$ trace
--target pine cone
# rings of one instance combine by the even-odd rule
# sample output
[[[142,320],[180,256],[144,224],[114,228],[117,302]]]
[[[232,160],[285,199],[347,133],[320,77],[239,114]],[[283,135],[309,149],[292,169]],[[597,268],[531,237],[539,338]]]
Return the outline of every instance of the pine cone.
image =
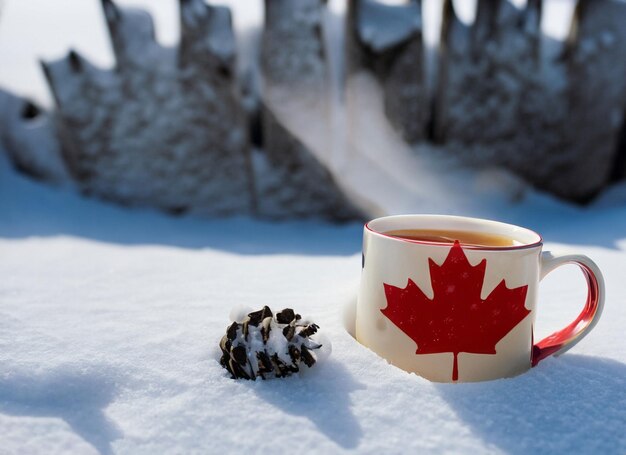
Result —
[[[220,342],[220,346],[222,353],[220,364],[231,373],[233,379],[241,378],[255,380],[258,376],[263,379],[286,377],[301,370],[303,362],[309,369],[316,363],[317,357],[313,351],[319,349],[323,346],[309,338],[316,333],[320,326],[305,321],[291,309],[286,308],[274,316],[269,306],[264,306],[261,310],[249,313],[247,317],[241,322],[234,321],[227,329]]]

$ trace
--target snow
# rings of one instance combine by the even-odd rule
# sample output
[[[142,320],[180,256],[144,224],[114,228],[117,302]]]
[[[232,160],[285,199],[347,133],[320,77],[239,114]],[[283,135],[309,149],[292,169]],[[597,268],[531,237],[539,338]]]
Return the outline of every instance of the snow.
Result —
[[[321,453],[399,451],[526,453],[623,453],[626,447],[623,429],[626,419],[626,347],[623,342],[626,289],[622,276],[626,260],[626,207],[606,201],[585,211],[537,198],[506,206],[485,198],[480,214],[524,224],[543,233],[548,248],[569,248],[593,257],[605,273],[608,290],[605,314],[592,334],[563,357],[550,358],[520,377],[481,384],[434,384],[391,366],[355,341],[348,333],[352,320],[350,309],[359,279],[361,227],[358,223],[336,226],[310,222],[267,223],[243,218],[206,220],[190,217],[174,218],[150,211],[126,209],[83,198],[68,190],[50,188],[17,175],[4,161],[0,169],[0,382],[0,430],[3,453],[214,453],[275,450],[281,454],[293,450],[293,443]],[[319,324],[334,346],[332,356],[307,376],[281,380],[249,382],[231,380],[216,360],[216,347],[228,324],[231,308],[244,304],[256,309],[268,304],[273,308],[291,307]],[[552,273],[541,287],[538,338],[565,325],[582,306],[585,291],[582,276],[573,268]]]
[[[391,6],[379,3],[372,0],[366,0],[359,3],[360,10],[357,27],[361,40],[369,46],[373,51],[378,52],[386,51],[404,41],[411,35],[421,32],[422,27],[421,6],[418,2],[400,6]]]

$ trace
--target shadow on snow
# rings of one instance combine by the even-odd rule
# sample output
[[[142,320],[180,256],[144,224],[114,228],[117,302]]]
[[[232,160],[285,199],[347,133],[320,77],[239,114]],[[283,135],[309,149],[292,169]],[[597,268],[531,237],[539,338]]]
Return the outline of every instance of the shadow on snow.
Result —
[[[437,390],[461,419],[468,423],[483,440],[498,447],[507,453],[519,454],[534,453],[625,453],[626,446],[626,365],[613,360],[588,356],[566,354],[561,357],[548,359],[529,372],[513,379],[467,384],[437,384]]]

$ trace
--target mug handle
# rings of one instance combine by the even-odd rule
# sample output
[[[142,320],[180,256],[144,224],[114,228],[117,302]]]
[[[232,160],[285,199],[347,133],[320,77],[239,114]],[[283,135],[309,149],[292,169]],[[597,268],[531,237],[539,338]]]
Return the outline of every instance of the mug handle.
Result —
[[[540,281],[552,271],[560,266],[567,264],[574,264],[579,266],[585,276],[588,287],[587,299],[583,309],[576,319],[565,328],[550,335],[533,346],[531,363],[533,367],[545,358],[553,354],[557,356],[562,354],[571,348],[589,333],[597,323],[603,310],[604,305],[605,289],[603,277],[597,265],[587,256],[575,254],[560,254],[547,251],[542,253],[540,264]]]

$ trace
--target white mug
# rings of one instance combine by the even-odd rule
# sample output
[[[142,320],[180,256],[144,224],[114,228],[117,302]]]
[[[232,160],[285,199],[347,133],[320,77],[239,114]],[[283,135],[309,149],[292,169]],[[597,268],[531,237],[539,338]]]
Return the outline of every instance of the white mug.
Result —
[[[586,256],[542,252],[542,237],[529,229],[499,222],[465,217],[430,215],[401,215],[375,219],[365,225],[363,244],[363,267],[356,311],[356,339],[396,366],[437,382],[462,382],[481,381],[514,376],[524,372],[549,355],[559,355],[571,348],[595,327],[602,311],[605,292],[603,278],[596,264]],[[576,264],[581,268],[588,284],[587,302],[577,319],[566,327],[535,344],[533,330],[536,312],[538,283],[551,271],[563,264]],[[462,231],[500,235],[513,239],[513,246],[476,246],[415,240],[390,236],[386,232],[407,229]]]

